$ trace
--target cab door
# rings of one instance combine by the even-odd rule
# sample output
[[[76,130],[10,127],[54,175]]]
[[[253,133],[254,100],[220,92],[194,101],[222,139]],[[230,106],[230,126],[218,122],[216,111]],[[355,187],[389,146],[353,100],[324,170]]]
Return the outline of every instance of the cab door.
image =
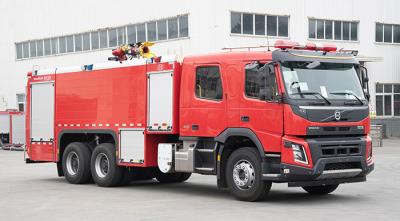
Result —
[[[243,96],[242,96],[240,108],[240,117],[241,127],[248,128],[254,132],[262,144],[266,152],[280,152],[281,141],[283,134],[283,106],[279,101],[279,96],[281,93],[278,88],[276,74],[277,68],[273,65],[270,66],[270,70],[264,79],[255,69],[246,70],[246,66],[250,64],[246,62],[243,66],[242,77],[244,84]],[[269,68],[268,65],[262,64],[261,63],[260,68]],[[265,81],[264,85],[260,85],[259,81]],[[269,72],[274,72],[270,74]]]
[[[183,100],[181,108],[181,116],[180,120],[181,130],[181,136],[215,137],[226,128],[226,99],[224,95],[224,90],[223,73],[222,73],[220,64],[194,64],[188,71],[185,67],[182,82],[183,86],[182,88]]]

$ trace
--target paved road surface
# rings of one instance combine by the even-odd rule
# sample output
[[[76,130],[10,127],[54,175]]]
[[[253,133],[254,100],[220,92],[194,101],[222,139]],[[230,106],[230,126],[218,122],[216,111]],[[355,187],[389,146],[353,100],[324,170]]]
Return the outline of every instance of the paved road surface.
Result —
[[[212,176],[193,175],[188,182],[180,184],[160,184],[155,181],[150,181],[135,183],[125,187],[111,188],[99,188],[95,184],[81,185],[72,185],[56,175],[56,168],[54,164],[23,164],[23,152],[13,152],[0,150],[0,220],[66,220],[70,221],[87,220],[187,220],[199,220],[203,221],[220,220],[225,221],[242,220],[294,220],[298,221],[329,220],[386,220],[400,220],[400,140],[384,140],[385,147],[374,149],[376,160],[376,169],[369,177],[366,183],[347,184],[340,186],[338,190],[331,195],[323,196],[309,196],[301,188],[289,188],[284,184],[274,184],[268,198],[262,202],[252,203],[236,201],[228,192],[218,190],[216,186],[216,178]]]

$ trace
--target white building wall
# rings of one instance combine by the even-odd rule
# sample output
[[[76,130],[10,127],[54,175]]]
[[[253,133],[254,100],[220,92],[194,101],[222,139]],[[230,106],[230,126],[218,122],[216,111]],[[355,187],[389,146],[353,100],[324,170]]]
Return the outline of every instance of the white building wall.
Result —
[[[178,40],[160,42],[152,49],[158,54],[169,54],[174,53],[180,56],[192,54],[220,51],[222,47],[254,46],[267,44],[267,37],[241,36],[230,34],[230,11],[280,15],[289,15],[289,39],[303,42],[307,41],[335,43],[339,48],[354,49],[359,50],[360,55],[374,57],[383,57],[383,62],[367,63],[371,80],[370,87],[372,94],[372,103],[374,103],[374,82],[393,83],[400,83],[400,45],[375,43],[375,22],[400,24],[400,17],[398,11],[400,4],[398,0],[373,1],[343,0],[224,0],[183,1],[175,0],[166,1],[154,0],[150,2],[123,0],[115,2],[94,0],[76,1],[78,0],[62,1],[45,0],[31,1],[16,0],[10,1],[0,0],[0,25],[2,32],[0,44],[1,53],[0,58],[2,65],[0,84],[0,96],[5,96],[10,108],[15,108],[10,104],[15,104],[15,94],[25,91],[26,72],[31,70],[36,65],[42,68],[58,66],[68,66],[104,62],[111,54],[110,49],[53,56],[16,61],[15,48],[14,43],[28,40],[39,39],[77,33],[109,27],[115,27],[132,23],[138,23],[185,14],[189,14],[189,38]],[[338,20],[353,20],[360,21],[358,31],[358,42],[308,40],[308,17]],[[277,38],[269,38],[271,45]]]

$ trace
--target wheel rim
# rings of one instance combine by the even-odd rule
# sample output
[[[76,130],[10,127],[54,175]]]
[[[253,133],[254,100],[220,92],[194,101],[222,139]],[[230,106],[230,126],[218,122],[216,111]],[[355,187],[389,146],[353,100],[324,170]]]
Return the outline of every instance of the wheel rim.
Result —
[[[73,151],[69,153],[68,152],[66,166],[67,166],[67,170],[70,175],[76,175],[79,169],[79,158],[76,152]]]
[[[101,178],[105,178],[103,177],[107,176],[110,166],[108,157],[103,153],[101,153],[97,155],[95,162],[95,168],[97,175]]]
[[[233,169],[233,180],[237,188],[241,190],[247,190],[253,187],[255,180],[255,171],[253,166],[249,161],[245,160],[239,160],[235,165]]]

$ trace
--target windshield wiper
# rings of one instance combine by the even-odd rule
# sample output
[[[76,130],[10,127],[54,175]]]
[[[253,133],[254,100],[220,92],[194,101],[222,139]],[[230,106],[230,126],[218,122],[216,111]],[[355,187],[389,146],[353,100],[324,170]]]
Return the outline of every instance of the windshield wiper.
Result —
[[[300,91],[296,93],[292,93],[292,95],[319,95],[327,104],[331,105],[331,102],[320,93],[315,91],[312,91],[302,92],[299,90]]]
[[[351,95],[357,99],[360,103],[362,105],[364,105],[363,101],[353,92],[351,91],[335,91],[337,92],[332,92],[329,94],[338,95]]]

